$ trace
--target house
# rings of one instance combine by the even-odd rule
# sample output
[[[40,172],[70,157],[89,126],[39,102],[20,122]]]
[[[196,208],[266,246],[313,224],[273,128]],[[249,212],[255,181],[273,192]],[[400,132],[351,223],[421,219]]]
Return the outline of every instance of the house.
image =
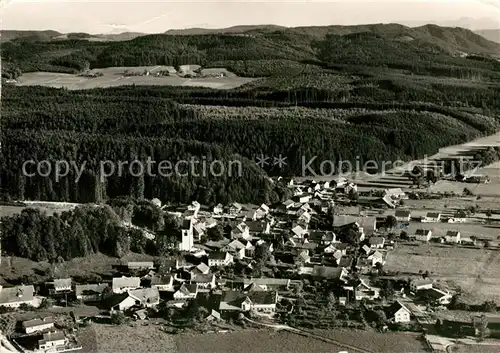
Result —
[[[460,240],[460,244],[464,245],[475,246],[477,245],[477,239],[474,237],[461,237]]]
[[[219,204],[214,207],[213,210],[213,214],[216,215],[222,215],[224,211],[224,209],[223,205],[219,203]]]
[[[398,222],[409,222],[411,219],[411,212],[406,210],[396,210],[395,213],[395,218],[396,218]]]
[[[442,217],[441,213],[433,212],[428,212],[421,220],[421,222],[427,223],[431,223],[440,222]]]
[[[214,274],[197,274],[192,277],[190,281],[191,284],[197,284],[197,286],[198,290],[205,289],[212,289],[216,287],[216,279]]]
[[[237,240],[233,240],[228,244],[224,247],[223,246],[222,251],[224,251],[228,252],[234,257],[238,259],[243,259],[246,255],[245,251],[246,247],[241,241]]]
[[[33,285],[28,285],[26,286],[22,285],[18,286],[6,288],[0,285],[0,306],[15,308],[19,307],[21,304],[34,305],[34,293],[35,291]]]
[[[209,253],[208,263],[209,267],[218,266],[227,266],[233,263],[233,257],[230,253],[226,252],[219,251],[215,251]]]
[[[210,271],[210,267],[204,263],[200,263],[200,264],[193,268],[193,269],[191,272],[194,274],[208,274]]]
[[[256,286],[259,290],[267,291],[286,291],[290,289],[291,281],[290,279],[274,278],[254,278],[246,279],[246,277],[243,281],[245,287],[244,292],[250,285],[254,285],[254,290]]]
[[[24,321],[22,322],[22,326],[25,333],[27,334],[31,334],[37,332],[49,330],[53,328],[54,328],[54,321],[52,317],[46,317],[42,319],[35,319]]]
[[[221,314],[217,311],[212,309],[210,314],[204,319],[207,321],[220,321],[221,319]]]
[[[198,291],[198,286],[196,283],[192,284],[189,284],[183,283],[179,289],[173,294],[173,298],[176,300],[187,300],[196,298]]]
[[[110,288],[108,284],[89,284],[85,285],[75,285],[75,293],[76,299],[84,302],[88,302],[97,301],[101,300],[103,292],[106,288]]]
[[[142,307],[151,308],[156,306],[159,304],[160,296],[158,288],[142,288],[140,289],[131,290],[127,293],[136,300],[136,304]]]
[[[366,281],[362,279],[359,284],[358,283],[355,287],[351,286],[344,286],[344,289],[355,292],[354,293],[354,298],[358,301],[365,299],[368,300],[374,300],[378,298],[379,298],[379,294],[380,290],[377,288],[372,287],[366,283]]]
[[[313,265],[311,276],[322,279],[337,280],[342,282],[346,281],[348,275],[348,271],[343,267],[333,267],[327,266]]]
[[[135,289],[140,287],[140,278],[138,277],[129,277],[121,276],[123,277],[113,278],[112,281],[112,289],[113,293],[121,293],[125,292],[129,290]]]
[[[392,188],[390,189],[386,189],[384,192],[384,196],[388,196],[392,199],[395,200],[408,199],[408,197],[404,191],[400,188]]]
[[[451,217],[448,219],[448,223],[466,223],[468,218],[466,212],[462,210],[459,210],[454,213],[453,217]]]
[[[38,349],[42,351],[51,351],[55,352],[60,350],[65,346],[67,342],[67,338],[66,338],[64,333],[60,331],[52,331],[54,332],[43,333],[43,339],[38,341]]]
[[[305,250],[302,250],[295,258],[295,264],[297,264],[297,265],[310,263],[310,260],[309,251]]]
[[[374,236],[369,238],[369,242],[370,248],[375,249],[381,249],[384,247],[385,243],[385,238],[383,237]]]
[[[278,299],[278,293],[275,291],[257,291],[246,293],[242,293],[238,291],[223,291],[219,307],[219,312],[247,312],[251,311],[255,313],[268,314],[273,314],[276,310],[276,306]]]
[[[381,204],[386,206],[392,209],[394,209],[396,208],[396,204],[395,203],[391,198],[389,195],[386,195],[379,199],[379,201]]]
[[[193,201],[187,208],[187,209],[190,213],[191,211],[194,218],[196,218],[201,207],[200,203],[196,201]]]
[[[418,291],[418,295],[419,297],[432,302],[439,305],[446,305],[450,304],[452,297],[451,293],[445,292],[436,288],[430,288],[428,289],[423,289]]]
[[[60,293],[70,292],[72,289],[72,279],[70,278],[66,278],[64,279],[54,279],[53,284],[54,289],[53,290],[55,294]]]
[[[291,229],[293,236],[298,238],[300,239],[304,237],[304,236],[307,232],[302,226],[298,225]]]
[[[376,267],[377,262],[378,263],[381,263],[383,266],[385,263],[384,256],[381,252],[377,251],[372,252],[367,258],[370,262],[371,260],[372,267]]]
[[[234,239],[242,239],[240,238],[246,239],[250,239],[250,230],[248,226],[244,223],[241,223],[237,225],[236,228],[232,229],[231,233],[231,237]]]
[[[270,232],[271,226],[269,222],[263,221],[248,221],[246,223],[249,229],[250,234],[251,233],[255,233],[259,234],[260,233],[265,234],[269,234]]]
[[[127,265],[129,271],[140,270],[149,270],[154,269],[154,264],[152,261],[148,261],[146,262],[128,262]]]
[[[154,288],[158,289],[158,291],[173,291],[174,289],[173,280],[173,276],[169,275],[165,275],[161,276],[157,275],[153,275],[151,278],[151,287]]]
[[[415,293],[420,290],[429,289],[433,288],[433,281],[429,279],[415,279],[411,281],[410,282],[410,291],[414,293]]]
[[[352,229],[361,233],[362,237],[359,241],[363,241],[366,235],[371,236],[377,229],[377,217],[350,216],[346,215],[340,216],[335,215],[333,222],[334,228],[338,228],[340,232],[345,231]]]
[[[414,236],[415,240],[423,242],[428,242],[431,240],[432,236],[432,232],[431,230],[421,229],[417,229]]]
[[[205,235],[206,228],[204,223],[200,222],[197,222],[193,227],[193,236],[197,241],[201,241],[203,236]]]
[[[388,310],[389,316],[388,316],[393,322],[398,323],[407,323],[411,321],[411,312],[403,303],[398,300],[399,301],[396,301],[390,306]]]
[[[448,243],[460,243],[461,238],[460,237],[461,235],[459,231],[447,231],[445,238],[445,242]]]
[[[193,220],[189,218],[184,220],[181,227],[181,241],[179,244],[179,250],[182,251],[189,251],[193,248],[194,244],[193,222]]]
[[[238,203],[232,203],[229,207],[229,213],[232,215],[238,215],[241,211],[243,207]]]
[[[312,196],[311,194],[304,194],[300,195],[294,196],[293,200],[299,203],[306,203],[310,201]]]

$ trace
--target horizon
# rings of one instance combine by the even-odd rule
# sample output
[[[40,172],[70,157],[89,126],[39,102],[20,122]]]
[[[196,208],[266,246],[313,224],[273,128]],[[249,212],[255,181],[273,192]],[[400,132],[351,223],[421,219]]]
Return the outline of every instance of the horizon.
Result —
[[[161,33],[171,30],[183,30],[195,28],[208,29],[218,29],[239,26],[256,26],[273,25],[287,27],[320,26],[341,26],[396,23],[410,27],[416,27],[428,24],[434,24],[446,27],[461,27],[473,30],[500,29],[500,3],[493,0],[436,0],[432,1],[416,0],[398,0],[372,1],[368,0],[334,1],[310,1],[288,2],[282,0],[270,2],[252,1],[209,1],[205,0],[193,2],[156,1],[134,2],[111,0],[104,2],[85,2],[69,0],[64,1],[44,0],[35,1],[13,0],[9,4],[2,4],[2,30],[36,31],[53,30],[63,34],[83,32],[93,35],[132,32],[151,34]],[[286,10],[282,11],[285,3]],[[66,14],[63,18],[60,13]]]

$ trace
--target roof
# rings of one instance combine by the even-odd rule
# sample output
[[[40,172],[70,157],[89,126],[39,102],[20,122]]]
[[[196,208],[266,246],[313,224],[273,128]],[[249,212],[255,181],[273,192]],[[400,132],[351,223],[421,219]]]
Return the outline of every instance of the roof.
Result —
[[[426,217],[431,218],[438,218],[440,215],[440,213],[436,212],[428,212],[426,216]]]
[[[33,327],[54,323],[54,321],[52,317],[46,317],[42,319],[39,318],[25,321],[22,322],[23,329],[24,328],[28,328]]]
[[[244,249],[245,247],[245,245],[241,242],[238,240],[232,240],[227,246],[232,248],[236,250]]]
[[[76,296],[85,295],[91,295],[100,294],[103,292],[105,288],[109,287],[108,284],[104,283],[105,284],[96,284],[76,285],[75,288],[75,292]]]
[[[46,344],[44,343],[62,340],[66,339],[65,338],[65,336],[63,332],[59,331],[53,331],[55,332],[51,332],[43,334],[43,339],[38,341],[39,345]]]
[[[198,292],[198,286],[196,283],[192,284],[189,284],[183,283],[180,288],[179,290],[182,294],[187,295],[189,295],[194,294]]]
[[[186,229],[191,229],[192,227],[192,219],[190,218],[188,218],[183,220],[181,229],[188,230]]]
[[[129,293],[121,293],[117,294],[114,294],[108,297],[104,300],[102,304],[103,308],[107,308],[110,309],[121,303],[127,298],[129,297]]]
[[[112,288],[115,289],[127,287],[140,287],[140,278],[138,277],[118,277],[112,279]]]
[[[417,229],[415,233],[417,235],[427,235],[430,231],[431,233],[431,230],[423,229]]]
[[[168,284],[172,283],[172,279],[174,278],[170,275],[165,275],[161,276],[155,275],[151,278],[151,285],[157,285]]]
[[[406,217],[410,216],[411,212],[406,210],[396,210],[395,212],[395,216],[398,217]]]
[[[131,296],[141,301],[141,303],[147,304],[150,303],[157,303],[159,300],[160,296],[159,292],[157,288],[141,288],[143,289],[138,289],[129,291],[130,296]]]
[[[247,221],[246,223],[249,228],[250,231],[255,232],[260,232],[266,230],[267,226],[268,226],[268,222],[254,221]]]
[[[381,237],[372,237],[370,238],[369,239],[369,243],[372,245],[380,245],[384,244],[385,240],[385,238]]]
[[[243,293],[238,291],[224,291],[222,294],[221,301],[219,307],[222,310],[241,310],[241,304],[248,299],[254,304],[261,305],[270,305],[276,303],[277,295],[277,291],[255,291],[247,293]]]
[[[353,223],[357,223],[361,227],[363,228],[364,232],[368,234],[372,234],[376,229],[376,217],[370,217],[354,216],[343,215],[339,216],[334,216],[334,227],[340,227],[348,225]]]
[[[71,287],[72,281],[72,279],[70,278],[65,278],[63,279],[54,279],[54,287],[58,288],[59,287]]]
[[[458,231],[447,231],[446,236],[450,236],[454,237],[458,236],[460,232]]]
[[[214,251],[209,253],[209,259],[216,260],[225,260],[228,253],[226,252]]]
[[[451,295],[447,293],[442,291],[435,288],[431,288],[429,289],[425,289],[418,291],[418,295],[421,296],[429,297],[437,300],[445,296],[451,296]]]
[[[392,316],[398,311],[402,308],[408,312],[409,313],[411,313],[411,311],[403,304],[398,300],[397,300],[389,307],[388,311],[391,315]]]
[[[201,263],[195,268],[197,269],[202,273],[208,272],[210,270],[209,265],[208,267],[205,263]]]
[[[214,274],[196,274],[191,278],[191,282],[200,283],[209,283],[213,281],[215,276]]]
[[[154,267],[154,263],[151,261],[147,261],[149,262],[128,262],[127,265],[130,268],[150,268]]]
[[[19,286],[7,288],[2,287],[0,291],[0,305],[3,304],[21,302],[25,302],[32,301],[34,297],[34,288],[32,284],[27,286]]]
[[[325,278],[336,279],[340,279],[345,270],[341,267],[318,266],[317,266],[313,266],[313,275]]]
[[[244,283],[247,284],[254,283],[257,285],[269,285],[286,286],[290,283],[290,279],[276,278],[268,278],[262,277],[264,278],[256,278],[244,279]]]

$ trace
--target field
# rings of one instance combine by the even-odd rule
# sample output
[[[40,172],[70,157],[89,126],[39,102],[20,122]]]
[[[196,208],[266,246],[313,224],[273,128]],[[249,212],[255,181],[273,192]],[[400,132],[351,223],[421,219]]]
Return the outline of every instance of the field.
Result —
[[[466,293],[465,300],[472,303],[479,303],[485,300],[493,300],[500,301],[500,250],[477,249],[439,245],[424,244],[417,246],[400,245],[394,250],[388,253],[385,266],[387,270],[400,272],[401,274],[416,275],[421,270],[430,272],[432,279],[443,282],[448,282],[452,285],[457,285]]]
[[[260,331],[243,331],[223,334],[222,333],[198,335],[181,335],[176,338],[177,343],[178,353],[230,353],[235,352],[256,353],[264,352],[283,353],[297,352],[310,353],[330,353],[345,350],[332,344],[286,332]]]
[[[174,336],[168,334],[163,332],[156,326],[145,325],[141,323],[137,322],[130,325],[113,326],[111,325],[101,325],[95,326],[97,341],[97,352],[102,353],[135,353],[139,352],[160,353],[165,353],[176,352],[176,345]],[[206,345],[200,344],[201,347],[207,347]]]
[[[221,78],[212,77],[186,78],[175,74],[170,76],[155,76],[153,72],[163,69],[159,66],[153,67],[114,67],[104,68],[99,70],[103,75],[99,77],[91,78],[69,74],[46,72],[36,72],[26,73],[18,78],[16,86],[41,86],[54,87],[58,88],[63,87],[73,90],[98,88],[113,87],[125,85],[159,85],[176,86],[205,87],[219,89],[232,89],[252,81],[255,79],[239,77],[235,75],[227,75]],[[125,69],[131,72],[142,72],[146,70],[150,71],[152,74],[148,76],[124,76]],[[216,69],[205,71],[209,74]],[[167,70],[167,66],[163,68]]]

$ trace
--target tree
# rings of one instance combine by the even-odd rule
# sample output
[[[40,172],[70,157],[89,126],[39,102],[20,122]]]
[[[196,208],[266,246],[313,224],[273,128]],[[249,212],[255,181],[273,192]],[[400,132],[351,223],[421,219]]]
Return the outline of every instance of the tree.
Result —
[[[359,198],[358,192],[354,189],[351,189],[348,194],[349,200],[354,201],[352,202],[357,202]]]
[[[386,217],[385,224],[387,228],[392,229],[396,227],[398,223],[396,217],[391,215],[390,215]]]
[[[491,210],[487,210],[485,213],[485,214],[488,219],[489,222],[492,216],[492,212]]]
[[[377,270],[379,275],[383,275],[383,264],[381,262],[377,262],[375,265],[376,270]]]
[[[476,330],[476,334],[478,338],[481,342],[484,338],[488,337],[489,333],[488,325],[488,321],[485,315],[484,314],[479,317],[479,319],[475,325]]]
[[[214,227],[212,227],[207,230],[207,235],[209,240],[214,241],[219,241],[224,239],[224,235],[223,237],[224,232],[223,227],[220,225],[218,224]]]
[[[387,317],[384,311],[382,310],[376,310],[374,313],[376,318],[376,322],[378,327],[382,327],[386,324],[387,318]]]
[[[128,319],[126,315],[123,312],[119,311],[118,312],[114,312],[111,316],[111,323],[114,325],[121,325],[127,323]]]
[[[489,312],[496,312],[497,310],[497,306],[495,301],[491,300],[489,301],[485,301],[482,306],[482,311]]]
[[[14,333],[16,325],[17,320],[16,319],[12,314],[2,314],[4,315],[0,315],[0,330],[4,335],[8,337]]]
[[[393,286],[392,281],[385,281],[380,291],[380,296],[385,299],[390,300],[394,297],[395,291]]]

